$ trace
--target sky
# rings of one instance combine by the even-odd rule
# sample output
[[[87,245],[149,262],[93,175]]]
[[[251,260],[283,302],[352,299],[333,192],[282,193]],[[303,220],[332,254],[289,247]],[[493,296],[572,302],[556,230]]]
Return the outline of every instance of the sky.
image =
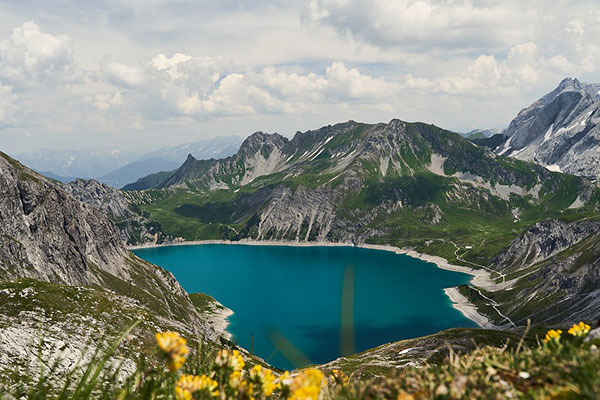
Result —
[[[539,0],[296,0],[276,1],[254,0],[54,0],[3,0],[0,9],[0,150],[18,154],[43,149],[110,147],[141,151],[223,135],[247,136],[258,130],[286,135],[344,121],[386,122],[393,118],[431,123],[456,131],[484,128],[505,128],[518,111],[553,89],[565,76],[600,83],[600,3],[596,0],[543,1]]]

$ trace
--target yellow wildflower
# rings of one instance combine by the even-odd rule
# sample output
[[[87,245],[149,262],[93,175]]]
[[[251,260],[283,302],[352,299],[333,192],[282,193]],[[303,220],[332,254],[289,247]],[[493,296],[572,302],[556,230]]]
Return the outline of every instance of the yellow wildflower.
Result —
[[[189,391],[185,389],[178,387],[176,387],[175,390],[175,394],[176,400],[191,400],[192,398],[192,393]]]
[[[349,377],[345,375],[343,371],[335,369],[333,369],[330,375],[332,382],[336,385],[346,386],[348,385]]]
[[[278,388],[278,384],[275,381],[275,377],[271,370],[267,369],[263,369],[260,365],[256,365],[249,371],[250,380],[254,383],[258,385],[264,395],[269,396],[273,393],[274,390]]]
[[[162,333],[156,333],[156,340],[159,347],[165,354],[166,356],[170,358],[168,365],[169,370],[173,372],[179,369],[185,361],[189,350],[186,344],[186,340],[181,337],[178,333],[172,332],[166,332]]]
[[[237,350],[229,351],[224,349],[219,352],[215,358],[215,362],[218,366],[222,367],[226,366],[233,369],[235,371],[240,371],[244,368],[245,363],[239,351]]]
[[[316,400],[318,399],[324,384],[325,378],[322,372],[316,369],[308,369],[303,371],[296,377],[292,383],[290,400]]]
[[[253,394],[254,388],[254,384],[251,382],[246,381],[242,381],[239,386],[239,388],[238,392],[251,400],[254,400]]]
[[[276,381],[280,386],[281,387],[291,387],[293,380],[290,375],[289,371],[285,371],[282,375],[279,376]]]
[[[573,325],[568,331],[569,334],[573,336],[579,337],[580,336],[584,336],[588,334],[591,328],[590,325],[585,324],[584,322],[580,322],[579,324],[573,324]]]
[[[234,389],[238,388],[242,382],[243,378],[242,377],[242,373],[239,371],[233,371],[229,376],[229,386]]]
[[[198,390],[205,390],[209,393],[208,394],[214,397],[218,396],[219,395],[219,391],[217,390],[218,386],[218,384],[216,381],[205,375],[200,376],[200,381]]]
[[[559,329],[557,330],[549,330],[546,335],[544,340],[546,344],[547,343],[551,341],[558,343],[560,340],[562,332],[563,331]]]
[[[397,397],[397,400],[415,400],[414,396],[402,390],[401,390]]]
[[[205,375],[200,376],[200,377],[192,375],[187,375],[183,374],[185,375],[181,375],[176,385],[176,397],[181,395],[183,400],[188,398],[186,392],[189,393],[191,399],[191,394],[197,391],[205,390],[212,396],[218,396],[219,393],[217,389],[218,383],[209,377]]]

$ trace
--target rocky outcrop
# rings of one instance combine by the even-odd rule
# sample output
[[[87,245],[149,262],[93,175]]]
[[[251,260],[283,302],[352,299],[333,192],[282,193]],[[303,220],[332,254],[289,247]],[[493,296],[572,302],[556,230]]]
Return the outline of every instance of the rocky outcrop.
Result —
[[[257,240],[284,240],[307,241],[327,241],[330,237],[330,233],[335,214],[334,204],[331,191],[323,190],[308,190],[304,188],[300,188],[293,193],[290,189],[282,189],[273,198],[261,214],[257,229]]]
[[[517,270],[539,263],[568,249],[585,239],[591,236],[600,235],[600,222],[596,221],[584,221],[577,223],[571,223],[555,220],[548,220],[531,225],[524,234],[513,241],[508,249],[495,257],[491,262],[491,266],[495,270],[506,272]]]
[[[554,220],[550,220],[533,225],[520,237],[514,240],[509,248],[494,258],[489,268],[506,274],[511,280],[499,290],[488,295],[500,303],[502,312],[507,315],[517,324],[525,325],[529,318],[534,324],[576,323],[581,320],[594,321],[600,316],[600,222],[591,220],[570,223]]]
[[[567,78],[556,89],[520,112],[504,132],[505,142],[495,149],[498,154],[511,156],[523,160],[534,161],[555,170],[596,179],[600,176],[600,85],[582,83],[575,79]]]
[[[25,168],[7,156],[2,156],[0,160],[0,212],[2,223],[0,227],[1,243],[0,258],[2,265],[2,274],[4,278],[30,277],[38,279],[75,285],[100,283],[94,271],[95,267],[104,270],[122,279],[128,279],[129,275],[124,262],[127,252],[116,227],[96,208],[76,200],[71,196],[39,175]]]
[[[120,190],[116,189],[92,179],[88,180],[77,179],[77,180],[61,187],[77,200],[91,205],[109,217],[116,225],[120,231],[123,239],[128,245],[151,244],[159,244],[172,241],[173,238],[165,234],[159,224],[150,220],[140,211],[136,208],[132,199],[127,197],[127,194]]]
[[[131,214],[128,203],[121,191],[118,190],[92,179],[88,180],[78,179],[77,180],[61,187],[62,189],[78,200],[91,205],[103,212],[106,215],[116,218],[128,218]]]
[[[233,185],[245,185],[260,176],[267,175],[277,171],[283,160],[282,149],[289,140],[278,134],[266,134],[262,132],[257,132],[245,139],[236,155],[220,160],[197,160],[190,153],[184,164],[167,179],[157,186],[161,188],[187,185],[201,190],[206,189],[210,190],[228,188]]]
[[[127,250],[117,227],[97,208],[89,204],[79,201],[56,185],[4,154],[0,153],[0,259],[0,280],[10,280],[20,278],[30,278],[60,284],[99,287],[134,299],[151,312],[171,321],[186,321],[192,330],[200,334],[206,334],[205,329],[194,306],[185,292],[171,274],[138,258]]]

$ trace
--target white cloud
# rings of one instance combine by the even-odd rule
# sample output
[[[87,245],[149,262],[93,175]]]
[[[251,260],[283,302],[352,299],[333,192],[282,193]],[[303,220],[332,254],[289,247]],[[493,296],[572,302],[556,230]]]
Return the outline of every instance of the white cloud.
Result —
[[[180,53],[176,53],[170,58],[164,55],[165,54],[160,54],[152,59],[150,63],[152,67],[159,71],[167,69],[170,70],[174,69],[180,63],[189,61],[192,57],[188,55]]]
[[[68,37],[61,35],[53,35],[41,32],[37,24],[31,21],[13,29],[12,33],[8,39],[0,41],[0,80],[9,84],[17,90],[41,84],[48,85],[62,85],[66,79],[72,80],[74,76],[73,61],[73,53],[71,41]]]
[[[109,81],[117,85],[122,85],[130,87],[141,85],[145,81],[144,70],[138,67],[133,66],[129,66],[115,62],[108,62],[103,68],[103,73]]]
[[[12,109],[15,98],[15,96],[9,86],[4,86],[0,83],[0,125],[4,122],[11,109]]]
[[[569,21],[568,22],[563,29],[564,32],[570,34],[579,35],[583,35],[585,32],[585,23],[578,19],[574,19]]]
[[[0,132],[4,146],[25,147],[113,144],[117,137],[122,145],[139,146],[168,141],[193,141],[200,135],[247,134],[254,130],[275,130],[288,133],[349,119],[377,122],[397,118],[430,122],[452,129],[464,127],[503,127],[521,109],[554,88],[566,75],[597,82],[600,60],[600,5],[596,0],[548,1],[536,0],[292,0],[288,1],[208,0],[194,3],[186,0],[120,1],[61,2],[61,7],[39,0],[6,0],[0,10],[0,51]]]
[[[383,47],[400,47],[417,51],[438,47],[449,49],[467,49],[496,47],[510,42],[512,36],[526,33],[529,25],[522,23],[528,18],[534,18],[539,15],[515,1],[499,2],[460,0],[451,1],[429,0],[309,0],[305,2],[304,16],[307,21],[333,27],[343,34],[349,34]]]
[[[267,67],[258,71],[237,67],[223,58],[196,57],[179,53],[169,57],[161,53],[149,61],[145,70],[113,62],[103,68],[106,79],[124,89],[136,89],[121,91],[126,101],[133,109],[137,103],[143,106],[139,113],[146,113],[151,118],[156,118],[158,109],[163,118],[174,118],[188,116],[204,119],[214,116],[224,116],[280,113],[295,113],[304,112],[323,103],[356,102],[363,104],[381,103],[382,93],[395,95],[399,85],[380,78],[374,78],[340,62],[333,62],[320,74],[311,72],[306,74],[290,73],[281,68]],[[107,97],[103,95],[96,103],[100,109],[108,109]]]
[[[371,102],[374,100],[380,100],[385,96],[386,92],[394,92],[398,87],[382,79],[375,79],[368,75],[362,74],[355,68],[348,68],[342,63],[338,62],[334,62],[326,69],[327,87],[331,94],[335,100],[349,100]]]

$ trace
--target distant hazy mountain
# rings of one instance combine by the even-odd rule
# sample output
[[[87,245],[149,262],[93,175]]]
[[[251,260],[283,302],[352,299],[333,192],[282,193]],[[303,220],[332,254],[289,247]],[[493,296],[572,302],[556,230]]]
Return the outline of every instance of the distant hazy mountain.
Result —
[[[235,154],[243,140],[240,136],[227,136],[202,140],[192,143],[170,146],[142,155],[114,148],[102,148],[78,150],[67,149],[58,151],[45,150],[13,155],[20,161],[46,176],[65,183],[72,181],[76,178],[91,179],[96,179],[111,186],[119,188],[144,176],[166,170],[174,170],[186,160],[188,153],[199,159],[222,158]]]
[[[98,178],[99,181],[116,188],[121,188],[129,183],[137,181],[139,178],[158,172],[156,171],[173,170],[175,169],[181,164],[173,161],[168,161],[161,158],[149,158],[132,162],[121,167],[110,173]]]
[[[179,166],[186,160],[188,155],[191,154],[197,159],[218,159],[230,156],[237,152],[244,138],[237,136],[228,136],[224,137],[217,137],[180,145],[165,147],[142,156],[141,159],[156,158],[160,158],[166,161],[176,162]]]
[[[69,149],[57,151],[47,150],[43,150],[17,155],[14,157],[25,164],[38,171],[46,171],[47,176],[53,175],[61,177],[68,177],[91,178],[102,176],[140,157],[134,153],[124,151],[114,148],[98,148],[94,149],[75,150]]]
[[[506,139],[495,151],[501,155],[507,155],[523,160],[534,161],[549,168],[577,175],[600,178],[600,84],[587,84],[568,77],[553,91],[521,111],[504,132]]]
[[[462,136],[466,138],[471,140],[476,139],[485,139],[501,133],[503,131],[500,129],[475,129],[465,133],[461,133]]]
[[[196,159],[204,160],[225,158],[235,154],[238,150],[244,139],[237,136],[228,136],[208,139],[196,142],[163,148],[144,155],[139,162],[140,163],[149,159],[154,160],[158,159],[162,160],[162,164],[158,163],[150,163],[144,164],[145,168],[136,168],[140,173],[130,174],[125,178],[121,178],[118,186],[102,178],[98,180],[115,187],[121,187],[125,190],[142,190],[152,187],[161,182],[165,179],[187,159],[190,154]],[[141,173],[143,169],[146,173]]]

